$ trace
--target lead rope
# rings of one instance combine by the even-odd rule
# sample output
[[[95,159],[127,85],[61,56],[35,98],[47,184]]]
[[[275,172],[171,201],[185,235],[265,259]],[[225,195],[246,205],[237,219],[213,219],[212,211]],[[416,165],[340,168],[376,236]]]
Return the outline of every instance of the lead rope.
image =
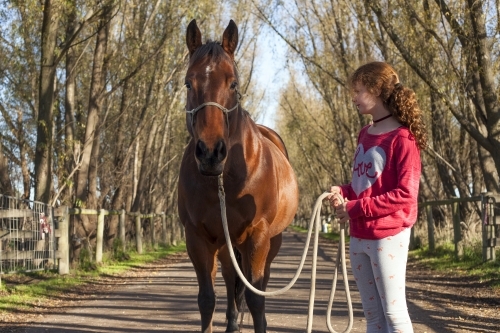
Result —
[[[220,202],[222,221],[226,242],[234,268],[246,287],[256,294],[263,296],[275,296],[283,293],[287,291],[294,285],[300,274],[304,265],[310,242],[313,224],[315,227],[315,235],[313,247],[313,259],[311,273],[311,284],[307,325],[307,333],[312,333],[312,328],[315,292],[317,260],[317,254],[320,223],[320,215],[322,202],[330,193],[326,192],[319,196],[315,204],[309,225],[308,232],[304,249],[299,266],[294,276],[288,285],[278,290],[270,292],[265,292],[257,289],[252,285],[248,281],[240,269],[235,256],[230,237],[227,221],[225,199],[225,194],[223,186],[223,174],[218,176],[218,193]],[[353,312],[347,277],[347,272],[345,256],[345,223],[341,223],[340,228],[340,238],[335,267],[334,277],[327,310],[327,327],[331,333],[338,333],[331,327],[331,311],[337,282],[338,270],[339,265],[341,265],[349,316],[348,327],[341,333],[349,333],[353,325]],[[339,199],[343,202],[342,198],[339,195]]]

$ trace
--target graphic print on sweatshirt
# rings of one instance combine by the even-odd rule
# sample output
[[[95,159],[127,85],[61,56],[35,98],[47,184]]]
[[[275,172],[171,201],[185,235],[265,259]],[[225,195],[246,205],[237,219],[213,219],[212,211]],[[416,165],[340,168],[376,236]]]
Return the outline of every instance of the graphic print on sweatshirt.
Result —
[[[354,157],[354,163],[352,179],[352,187],[357,197],[364,191],[371,187],[380,176],[386,164],[386,153],[381,147],[375,146],[369,149],[365,152],[363,144],[359,144]]]

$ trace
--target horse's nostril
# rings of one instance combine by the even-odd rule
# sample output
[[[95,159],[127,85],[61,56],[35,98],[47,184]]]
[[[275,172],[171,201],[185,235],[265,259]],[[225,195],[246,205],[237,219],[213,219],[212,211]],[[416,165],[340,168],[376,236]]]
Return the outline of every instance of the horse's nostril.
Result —
[[[204,158],[207,152],[207,148],[204,142],[200,140],[199,139],[196,145],[195,154],[195,156],[199,159]]]
[[[226,146],[223,140],[222,140],[218,142],[215,148],[214,153],[216,158],[219,162],[225,159],[225,158],[227,154]]]
[[[209,149],[203,140],[198,140],[198,141],[195,147],[195,156],[201,163],[214,166],[219,164],[226,158],[227,152],[226,144],[223,140],[219,140],[215,145],[213,149]]]

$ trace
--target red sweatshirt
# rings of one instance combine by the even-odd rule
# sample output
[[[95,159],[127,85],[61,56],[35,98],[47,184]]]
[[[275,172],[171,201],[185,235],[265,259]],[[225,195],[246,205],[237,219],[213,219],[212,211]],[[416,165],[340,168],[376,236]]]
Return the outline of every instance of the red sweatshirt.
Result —
[[[420,152],[413,137],[407,128],[402,126],[390,132],[379,135],[373,135],[368,133],[369,126],[365,126],[360,132],[358,138],[358,146],[354,156],[352,180],[350,184],[341,186],[342,196],[348,199],[347,209],[350,219],[350,235],[356,237],[364,239],[380,239],[397,234],[404,229],[412,226],[416,222],[418,205],[417,201],[421,169]]]

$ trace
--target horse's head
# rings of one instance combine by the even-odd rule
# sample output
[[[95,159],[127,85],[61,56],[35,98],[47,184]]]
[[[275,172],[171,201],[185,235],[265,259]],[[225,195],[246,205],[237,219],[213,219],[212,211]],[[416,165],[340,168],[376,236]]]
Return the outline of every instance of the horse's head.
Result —
[[[187,103],[186,107],[187,115],[187,128],[194,141],[195,147],[195,157],[201,175],[216,176],[222,173],[226,160],[229,147],[229,135],[239,110],[238,75],[234,61],[234,55],[238,41],[238,32],[236,24],[231,20],[223,34],[222,42],[209,42],[202,44],[200,31],[194,19],[187,27],[186,41],[190,56],[189,63],[185,79],[185,85],[187,89]]]

